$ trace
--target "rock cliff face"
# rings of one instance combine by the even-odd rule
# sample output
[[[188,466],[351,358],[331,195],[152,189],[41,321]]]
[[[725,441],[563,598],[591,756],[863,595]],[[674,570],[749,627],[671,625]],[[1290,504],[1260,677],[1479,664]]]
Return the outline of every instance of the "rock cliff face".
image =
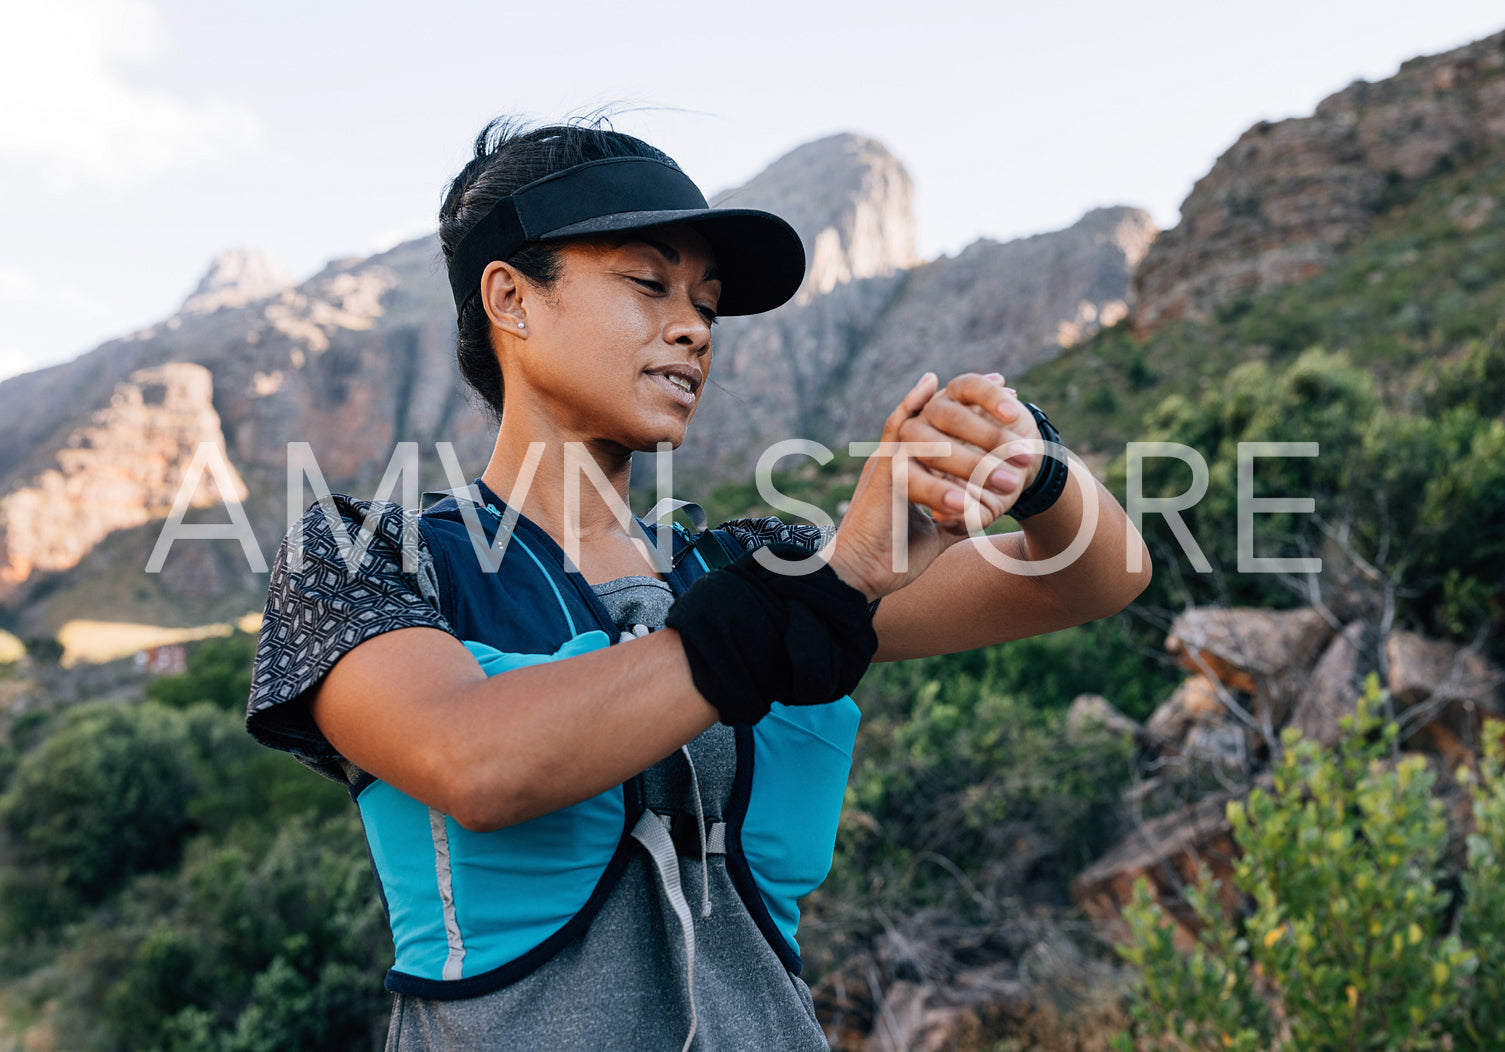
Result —
[[[228,251],[216,257],[194,292],[186,299],[181,308],[182,313],[210,313],[223,307],[238,307],[273,295],[296,284],[295,279],[265,254],[257,251],[242,248]]]
[[[912,181],[900,162],[878,141],[862,136],[842,133],[809,143],[784,156],[742,187],[720,194],[713,203],[719,206],[764,208],[787,219],[800,232],[807,257],[807,275],[798,300],[803,303],[855,279],[887,275],[916,264]]]
[[[86,422],[72,431],[50,466],[0,498],[0,602],[11,597],[35,572],[70,570],[102,539],[114,531],[138,526],[167,514],[201,445],[208,444],[222,463],[225,450],[219,417],[212,404],[213,377],[204,366],[181,362],[140,370],[115,387],[107,406],[93,412]],[[246,498],[245,485],[231,467],[229,493],[222,493],[212,476],[206,475],[190,506],[206,506]]]
[[[1182,204],[1180,224],[1161,235],[1136,274],[1133,324],[1142,331],[1177,317],[1206,317],[1220,304],[1303,279],[1323,269],[1338,250],[1366,233],[1377,214],[1416,183],[1465,160],[1484,146],[1505,142],[1505,33],[1499,33],[1451,52],[1408,61],[1393,78],[1377,83],[1358,82],[1323,101],[1311,117],[1254,125],[1223,155]]]
[[[433,442],[451,440],[467,470],[477,470],[491,444],[487,426],[454,381],[452,304],[436,267],[437,245],[426,238],[368,259],[339,261],[295,287],[282,287],[265,264],[220,258],[182,311],[157,326],[108,343],[74,361],[0,383],[0,568],[0,602],[19,612],[19,624],[34,635],[55,632],[65,606],[75,616],[92,579],[131,579],[153,597],[156,618],[189,596],[204,599],[190,616],[234,617],[254,603],[255,584],[234,541],[176,544],[162,573],[151,580],[142,571],[151,542],[134,535],[165,516],[179,475],[200,441],[215,441],[244,481],[247,513],[268,561],[287,524],[286,473],[289,443],[308,442],[330,487],[369,493],[400,440],[418,441],[426,451],[427,485],[439,482]],[[129,391],[167,369],[173,412],[192,401],[201,424],[172,428],[161,422],[166,409],[143,395],[136,409]],[[116,478],[132,449],[150,447],[161,463],[133,492]],[[116,480],[111,501],[99,502],[96,491],[105,477]],[[148,440],[132,432],[131,412],[144,413]],[[78,493],[68,511],[57,510],[58,492]],[[129,620],[137,614],[121,608],[99,614]],[[225,609],[213,608],[211,598],[222,592]],[[204,521],[227,521],[220,511]]]

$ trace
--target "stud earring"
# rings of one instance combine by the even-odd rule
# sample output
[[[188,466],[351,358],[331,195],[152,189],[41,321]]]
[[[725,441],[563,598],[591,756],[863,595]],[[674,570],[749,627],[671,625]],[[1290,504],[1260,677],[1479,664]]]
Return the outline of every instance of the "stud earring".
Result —
[[[517,324],[518,329],[524,329],[526,324],[522,321],[518,321]]]

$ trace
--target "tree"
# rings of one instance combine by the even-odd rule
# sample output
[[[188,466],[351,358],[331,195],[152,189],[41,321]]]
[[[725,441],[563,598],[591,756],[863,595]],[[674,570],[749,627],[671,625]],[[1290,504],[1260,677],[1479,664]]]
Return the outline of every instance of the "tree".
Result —
[[[0,819],[16,848],[19,862],[41,880],[13,879],[5,889],[5,923],[14,929],[68,915],[75,906],[97,902],[138,873],[175,864],[182,841],[191,824],[187,803],[194,787],[190,764],[191,745],[184,716],[155,704],[133,705],[102,703],[80,707],[67,715],[61,727],[21,760],[0,803]],[[27,909],[13,897],[27,888],[45,900]]]

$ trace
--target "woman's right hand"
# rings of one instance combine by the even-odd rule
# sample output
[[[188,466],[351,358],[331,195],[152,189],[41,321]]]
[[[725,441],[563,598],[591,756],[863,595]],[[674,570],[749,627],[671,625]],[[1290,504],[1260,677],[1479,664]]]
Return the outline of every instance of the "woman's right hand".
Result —
[[[968,535],[964,511],[970,504],[979,525],[985,527],[1007,511],[1027,483],[1031,456],[1012,444],[1039,437],[1032,418],[999,375],[962,374],[940,389],[934,373],[926,373],[886,420],[878,452],[869,457],[828,555],[836,574],[874,599],[900,589],[924,571],[943,550]],[[984,486],[970,480],[984,478]]]

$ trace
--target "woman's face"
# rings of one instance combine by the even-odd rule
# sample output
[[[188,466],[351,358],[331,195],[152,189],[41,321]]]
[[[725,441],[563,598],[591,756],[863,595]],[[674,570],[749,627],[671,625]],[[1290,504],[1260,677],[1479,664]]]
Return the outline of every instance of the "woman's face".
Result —
[[[537,422],[554,428],[565,441],[604,442],[634,450],[653,450],[660,441],[680,445],[704,386],[711,359],[711,327],[722,288],[708,242],[692,228],[681,225],[567,243],[562,248],[562,275],[544,295],[535,288],[525,302],[527,338],[512,343],[513,352],[503,358],[507,414],[519,411],[544,415]]]

